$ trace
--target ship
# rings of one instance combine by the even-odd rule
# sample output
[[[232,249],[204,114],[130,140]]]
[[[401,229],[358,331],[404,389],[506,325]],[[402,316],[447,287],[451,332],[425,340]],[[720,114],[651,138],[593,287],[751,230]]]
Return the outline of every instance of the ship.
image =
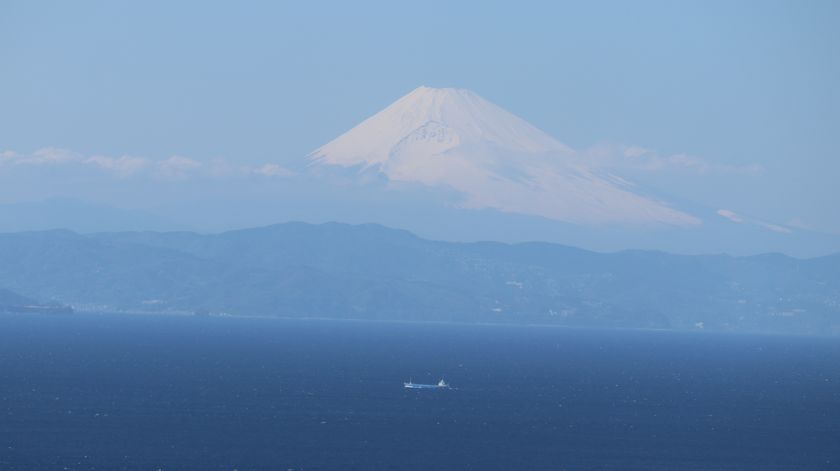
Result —
[[[404,382],[404,388],[413,389],[446,389],[450,388],[449,384],[442,379],[438,383],[434,384],[427,384],[415,383],[411,380],[408,382]]]

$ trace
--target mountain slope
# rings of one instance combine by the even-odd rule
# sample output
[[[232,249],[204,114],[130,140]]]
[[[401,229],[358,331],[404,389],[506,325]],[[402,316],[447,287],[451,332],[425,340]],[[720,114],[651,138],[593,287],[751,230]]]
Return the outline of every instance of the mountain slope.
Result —
[[[637,223],[657,223],[680,226],[700,225],[700,220],[663,203],[635,192],[632,184],[612,175],[600,173],[577,158],[573,150],[520,118],[485,100],[471,91],[461,89],[420,87],[311,154],[310,159],[315,166],[353,167],[360,172],[378,172],[393,182],[416,183],[428,186],[453,189],[463,196],[462,206],[469,208],[491,208],[509,212],[534,215],[556,220],[584,224]]]
[[[0,284],[30,297],[63,301],[79,308],[173,312],[196,311],[237,314],[406,320],[552,324],[557,325],[799,333],[840,332],[840,267],[835,256],[802,260],[779,255],[736,257],[720,255],[690,256],[641,251],[598,253],[554,244],[450,243],[425,240],[406,232],[375,225],[309,224],[293,223],[215,234],[136,232],[82,236],[65,231],[0,234]]]
[[[31,304],[37,304],[34,300],[20,295],[6,289],[0,288],[0,311],[6,306],[21,306]]]

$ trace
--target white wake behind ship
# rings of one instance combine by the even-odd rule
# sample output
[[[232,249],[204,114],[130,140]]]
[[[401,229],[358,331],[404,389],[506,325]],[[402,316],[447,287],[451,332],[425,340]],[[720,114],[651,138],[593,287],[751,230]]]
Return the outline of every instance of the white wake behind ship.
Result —
[[[449,384],[442,379],[438,383],[434,384],[429,384],[415,383],[411,380],[408,382],[404,382],[404,388],[413,389],[446,389],[450,388]]]

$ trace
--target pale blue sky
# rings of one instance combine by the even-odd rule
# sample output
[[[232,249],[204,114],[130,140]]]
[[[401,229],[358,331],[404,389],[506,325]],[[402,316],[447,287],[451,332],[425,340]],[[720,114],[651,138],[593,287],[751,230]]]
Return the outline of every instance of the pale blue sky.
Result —
[[[69,2],[7,1],[0,4],[0,151],[27,153],[46,147],[57,147],[88,155],[129,155],[160,159],[178,154],[199,160],[219,158],[252,164],[274,161],[293,168],[307,153],[419,85],[466,87],[533,123],[578,150],[603,143],[643,146],[664,155],[689,154],[721,168],[757,165],[765,170],[748,175],[723,171],[705,175],[663,174],[649,179],[670,194],[713,207],[731,208],[775,223],[799,222],[815,229],[840,233],[840,160],[836,149],[840,126],[840,2],[433,2]]]

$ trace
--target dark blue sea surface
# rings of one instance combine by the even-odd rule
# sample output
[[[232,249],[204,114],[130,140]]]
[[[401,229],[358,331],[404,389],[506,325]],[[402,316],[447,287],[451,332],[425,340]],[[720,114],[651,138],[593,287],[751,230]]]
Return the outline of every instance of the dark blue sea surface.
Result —
[[[556,328],[368,322],[79,314],[66,316],[0,315],[0,470],[309,470],[334,469],[759,470],[840,470],[840,343],[838,339],[628,331],[593,331]],[[443,377],[455,388],[450,390],[407,390],[402,381],[434,382]]]

